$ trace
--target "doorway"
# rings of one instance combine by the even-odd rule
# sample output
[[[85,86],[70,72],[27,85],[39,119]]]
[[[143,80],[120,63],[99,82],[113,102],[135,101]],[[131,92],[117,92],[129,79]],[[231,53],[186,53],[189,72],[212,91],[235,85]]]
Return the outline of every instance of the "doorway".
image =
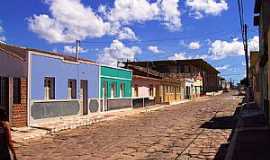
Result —
[[[9,78],[7,77],[0,77],[0,108],[6,111],[6,112],[9,117]]]
[[[82,103],[83,105],[83,115],[87,115],[88,113],[88,81],[86,80],[81,80],[81,86],[80,84],[81,88]]]

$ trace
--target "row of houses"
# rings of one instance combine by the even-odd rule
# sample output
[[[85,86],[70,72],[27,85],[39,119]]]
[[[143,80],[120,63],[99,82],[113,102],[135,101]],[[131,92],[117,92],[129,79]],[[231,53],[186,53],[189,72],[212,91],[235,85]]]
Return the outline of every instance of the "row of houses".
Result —
[[[11,124],[15,127],[31,126],[47,120],[51,118],[88,115],[99,112],[104,112],[117,109],[133,107],[133,108],[157,104],[171,104],[178,103],[186,99],[190,99],[198,97],[208,92],[217,91],[220,87],[220,81],[217,70],[202,59],[170,61],[124,62],[122,68],[103,65],[100,65],[93,61],[87,59],[74,57],[69,55],[29,48],[21,47],[0,43],[0,108],[5,109],[8,113]]]
[[[269,1],[263,0],[256,0],[255,2],[254,15],[254,26],[257,26],[259,31],[259,51],[257,52],[250,52],[250,73],[249,77],[250,87],[252,89],[251,96],[259,107],[264,111],[266,117],[268,122],[270,123],[269,117],[270,115],[269,105],[270,95],[269,89],[270,89],[269,83],[270,79],[269,74],[270,73],[269,64],[270,53],[268,47],[270,44],[270,19],[269,21],[270,13],[270,5]]]

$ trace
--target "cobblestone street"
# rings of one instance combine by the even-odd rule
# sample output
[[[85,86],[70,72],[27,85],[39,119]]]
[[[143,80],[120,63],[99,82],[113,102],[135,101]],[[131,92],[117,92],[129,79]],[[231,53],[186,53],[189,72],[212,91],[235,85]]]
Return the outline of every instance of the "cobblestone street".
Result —
[[[228,93],[214,97],[206,98],[182,104],[167,107],[154,111],[135,114],[121,117],[117,119],[96,124],[78,129],[61,132],[55,135],[38,140],[34,140],[17,148],[18,160],[39,160],[37,159],[59,160],[63,159],[68,160],[118,159],[125,159],[129,160],[134,159],[163,160],[180,159],[178,160],[201,159],[222,159],[226,151],[226,144],[231,132],[232,124],[232,116],[241,98],[231,95],[234,93]]]

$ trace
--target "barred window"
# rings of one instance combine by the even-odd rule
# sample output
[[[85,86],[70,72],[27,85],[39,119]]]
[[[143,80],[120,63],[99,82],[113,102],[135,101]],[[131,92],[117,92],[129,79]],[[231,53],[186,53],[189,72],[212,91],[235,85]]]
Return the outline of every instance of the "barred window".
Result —
[[[20,78],[13,78],[13,103],[16,104],[20,104],[21,102],[21,82]]]
[[[76,80],[74,79],[69,79],[68,82],[68,97],[71,99],[76,99],[77,97],[77,93],[76,95],[77,91],[76,93],[77,87]]]
[[[55,78],[53,77],[45,77],[44,83],[45,93],[45,99],[47,100],[51,99],[55,99]]]

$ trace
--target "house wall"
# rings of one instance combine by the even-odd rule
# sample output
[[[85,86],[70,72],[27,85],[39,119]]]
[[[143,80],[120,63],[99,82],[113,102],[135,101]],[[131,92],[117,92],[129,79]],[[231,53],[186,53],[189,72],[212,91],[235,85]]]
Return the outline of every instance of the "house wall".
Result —
[[[95,64],[87,63],[77,63],[73,62],[65,61],[60,57],[56,57],[40,55],[39,53],[31,52],[30,63],[31,61],[31,81],[30,79],[31,87],[30,99],[31,101],[31,111],[30,116],[31,122],[42,119],[47,118],[59,117],[71,115],[77,115],[82,114],[81,85],[80,87],[81,80],[88,80],[88,85],[89,111],[91,107],[90,104],[93,104],[89,101],[92,99],[98,99],[99,91],[99,66]],[[44,84],[44,77],[55,77],[55,99],[51,100],[44,100],[45,93]],[[77,99],[68,99],[68,79],[75,79],[77,84]]]
[[[170,104],[179,102],[184,99],[184,88],[185,84],[181,82],[181,83],[179,82],[178,84],[166,82],[161,82],[160,89],[159,93],[160,93],[161,98],[161,102],[164,103],[168,103]]]
[[[27,126],[28,122],[28,113],[27,108],[28,92],[28,88],[27,79],[25,78],[21,78],[21,83],[20,87],[21,93],[21,103],[19,104],[12,104],[11,117],[11,125],[14,127],[22,127]],[[12,85],[11,87],[13,87]]]
[[[3,54],[0,50],[0,76],[7,77],[27,77],[27,61],[22,61],[14,57],[4,53]]]
[[[55,99],[67,99],[68,95],[68,79],[77,79],[77,97],[79,97],[80,84],[80,80],[88,80],[88,94],[89,98],[98,98],[99,88],[98,89],[99,83],[98,79],[99,75],[99,67],[94,64],[86,64],[82,63],[78,64],[70,63],[65,62],[60,59],[49,57],[32,54],[31,57],[31,100],[44,100],[44,77],[55,77]]]
[[[160,82],[158,79],[151,78],[145,77],[147,78],[141,77],[133,77],[132,93],[133,97],[133,107],[140,107],[153,105],[157,103],[160,103],[160,98],[161,98],[159,94]],[[153,88],[153,96],[150,96],[150,89],[151,85]],[[138,95],[136,98],[135,89],[136,85],[138,88]]]
[[[132,106],[131,96],[132,98],[132,72],[129,70],[118,68],[111,67],[107,66],[101,66],[100,69],[100,94],[101,100],[102,110],[111,110],[130,107]],[[113,83],[116,84],[116,95],[114,98],[111,94],[111,88]],[[122,98],[120,95],[120,86],[122,82],[124,85],[124,92]],[[103,92],[105,84],[106,82],[106,86],[107,94],[105,98]]]
[[[134,98],[135,96],[135,92],[134,88],[137,84],[138,88],[138,97],[151,97],[150,94],[150,88],[152,84],[153,88],[153,92],[154,96],[152,97],[155,97],[157,87],[160,83],[153,79],[152,80],[150,79],[137,78],[133,78],[133,82],[132,89],[133,87],[132,94]]]
[[[28,115],[27,106],[28,102],[27,101],[28,96],[27,75],[27,60],[21,60],[13,56],[7,54],[0,51],[0,77],[7,77],[9,82],[8,81],[9,91],[9,103],[8,108],[9,118],[12,127],[22,127],[27,126],[27,113]],[[14,77],[22,79],[21,80],[21,86],[20,91],[21,91],[20,95],[21,99],[21,103],[19,104],[13,104],[13,79]]]
[[[212,74],[208,73],[206,77],[207,77],[206,83],[204,83],[206,91],[208,92],[217,91],[218,89],[218,78],[217,74]]]

